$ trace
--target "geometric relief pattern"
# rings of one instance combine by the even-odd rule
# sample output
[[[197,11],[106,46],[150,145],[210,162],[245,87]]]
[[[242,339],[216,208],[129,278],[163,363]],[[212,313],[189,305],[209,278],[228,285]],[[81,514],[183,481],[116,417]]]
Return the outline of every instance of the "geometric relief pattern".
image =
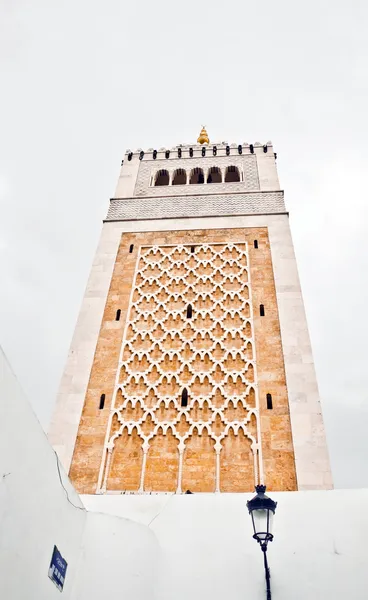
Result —
[[[255,350],[253,332],[251,290],[248,250],[246,242],[224,243],[188,245],[142,246],[139,250],[128,316],[126,323],[98,487],[100,492],[178,492],[251,491],[262,478],[262,465]]]

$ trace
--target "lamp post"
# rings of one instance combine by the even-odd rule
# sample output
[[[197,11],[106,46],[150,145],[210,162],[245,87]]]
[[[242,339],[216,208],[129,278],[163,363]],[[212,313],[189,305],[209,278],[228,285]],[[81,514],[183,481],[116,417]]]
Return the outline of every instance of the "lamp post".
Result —
[[[267,559],[267,548],[268,542],[273,540],[272,527],[273,517],[276,509],[277,503],[267,496],[265,494],[266,486],[262,485],[259,485],[255,487],[257,494],[251,500],[247,502],[247,507],[252,519],[252,523],[254,531],[253,538],[260,544],[264,558],[264,562],[266,585],[266,596],[267,600],[271,600],[270,575]]]

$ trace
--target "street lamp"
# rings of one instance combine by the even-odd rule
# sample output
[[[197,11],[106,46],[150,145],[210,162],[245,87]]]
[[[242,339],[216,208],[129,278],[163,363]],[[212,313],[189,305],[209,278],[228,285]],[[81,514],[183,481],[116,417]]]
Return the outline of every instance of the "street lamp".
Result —
[[[277,503],[265,495],[266,486],[262,485],[259,485],[255,487],[257,494],[251,500],[247,502],[247,507],[251,516],[254,532],[253,538],[259,543],[263,552],[267,595],[266,593],[267,600],[271,600],[270,575],[267,559],[267,546],[268,542],[273,540],[272,527],[273,517],[276,509]]]

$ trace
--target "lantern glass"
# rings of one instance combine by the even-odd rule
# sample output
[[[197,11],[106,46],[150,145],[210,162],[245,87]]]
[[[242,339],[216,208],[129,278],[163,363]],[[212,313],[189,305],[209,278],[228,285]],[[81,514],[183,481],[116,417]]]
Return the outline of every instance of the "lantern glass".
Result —
[[[272,535],[273,511],[269,509],[257,509],[252,511],[252,516],[254,531],[255,536],[261,541],[268,540]]]

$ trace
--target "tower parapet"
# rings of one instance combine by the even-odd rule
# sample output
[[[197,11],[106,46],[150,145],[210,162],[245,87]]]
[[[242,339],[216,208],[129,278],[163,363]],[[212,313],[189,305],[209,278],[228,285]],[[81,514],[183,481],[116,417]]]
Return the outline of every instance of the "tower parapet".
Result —
[[[283,193],[280,188],[276,165],[276,158],[271,141],[265,144],[255,143],[230,144],[225,141],[209,145],[191,144],[182,144],[169,149],[164,148],[132,151],[126,151],[114,197],[111,204],[107,219],[138,219],[147,214],[146,208],[147,202],[134,202],[133,199],[159,197],[167,200],[156,206],[153,214],[158,217],[169,214],[173,217],[185,217],[205,215],[207,203],[209,215],[226,214],[253,214],[285,212]],[[211,196],[205,204],[191,199],[198,197]],[[181,196],[186,196],[185,205],[180,205],[176,199]],[[226,197],[228,211],[220,201]],[[233,196],[233,202],[228,202],[229,194]],[[130,201],[122,202],[122,198]],[[161,209],[161,215],[156,213]]]

